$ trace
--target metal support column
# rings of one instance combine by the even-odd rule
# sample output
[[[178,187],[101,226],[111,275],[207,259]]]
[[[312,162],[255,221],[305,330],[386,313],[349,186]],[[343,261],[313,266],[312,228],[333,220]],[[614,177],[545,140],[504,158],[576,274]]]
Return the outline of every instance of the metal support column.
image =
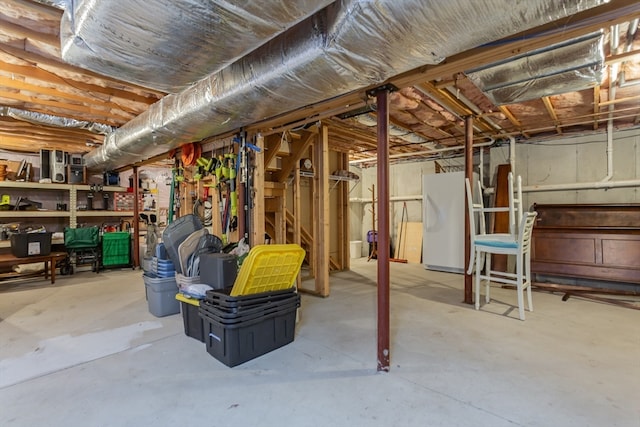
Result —
[[[140,266],[139,251],[140,251],[139,244],[140,235],[139,230],[139,203],[140,199],[139,186],[138,167],[134,165],[133,170],[133,188],[134,194],[133,217],[132,221],[133,233],[133,263],[136,268]]]
[[[388,145],[389,115],[389,92],[398,89],[390,85],[385,85],[368,92],[368,96],[376,96],[377,110],[377,184],[378,189],[377,198],[378,203],[377,254],[377,370],[388,372],[390,364],[390,305],[389,301],[390,291],[390,269],[389,264],[390,252],[389,217],[389,206],[390,202],[388,177],[389,167],[389,149]]]
[[[473,260],[470,256],[471,251],[470,232],[470,223],[474,218],[469,217],[469,210],[465,208],[465,265],[464,288],[464,303],[473,304],[473,287],[472,274],[467,274],[469,265]],[[469,179],[473,193],[474,182],[473,177],[473,116],[465,116],[465,177]],[[462,188],[461,191],[465,191],[465,207],[472,202],[467,199],[466,191]]]

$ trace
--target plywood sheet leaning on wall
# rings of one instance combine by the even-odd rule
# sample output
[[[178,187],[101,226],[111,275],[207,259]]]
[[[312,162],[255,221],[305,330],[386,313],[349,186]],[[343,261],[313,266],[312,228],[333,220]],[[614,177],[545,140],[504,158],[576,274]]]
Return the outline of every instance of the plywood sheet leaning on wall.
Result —
[[[402,222],[398,224],[397,239],[394,258],[399,259],[405,259],[409,263],[421,263],[422,247],[422,242],[423,226],[421,222]]]

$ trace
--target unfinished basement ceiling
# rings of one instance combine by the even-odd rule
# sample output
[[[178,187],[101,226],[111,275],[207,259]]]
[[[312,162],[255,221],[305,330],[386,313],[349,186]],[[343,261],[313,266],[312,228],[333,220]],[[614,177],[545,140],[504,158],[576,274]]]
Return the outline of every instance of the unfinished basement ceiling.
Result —
[[[295,92],[296,81],[277,75],[277,81],[288,95],[274,98],[281,104],[282,112],[262,104],[273,97],[269,90],[256,96],[250,92],[257,116],[238,110],[230,118],[251,131],[277,133],[319,120],[328,125],[332,149],[351,153],[354,159],[375,156],[375,128],[348,113],[362,107],[374,107],[364,91],[383,79],[393,83],[401,89],[392,94],[390,112],[392,124],[407,131],[390,136],[390,154],[417,153],[415,157],[429,157],[429,150],[462,145],[464,133],[462,117],[474,115],[474,136],[477,142],[512,136],[524,141],[553,135],[603,131],[610,116],[616,128],[640,125],[640,40],[634,31],[640,11],[638,2],[613,0],[597,7],[596,2],[565,2],[574,8],[570,18],[538,23],[525,33],[519,23],[501,28],[502,33],[489,35],[490,28],[460,20],[455,46],[426,50],[424,43],[418,44],[419,50],[412,49],[411,25],[394,28],[392,44],[372,44],[361,51],[356,44],[345,44],[345,55],[368,52],[360,58],[368,71],[357,76],[358,86],[321,87],[325,97],[315,98],[312,94]],[[149,106],[166,97],[165,92],[101,75],[63,62],[60,47],[61,9],[26,0],[2,0],[0,11],[0,106],[42,114],[52,125],[37,124],[0,113],[0,148],[33,152],[42,147],[55,145],[68,151],[83,153],[104,142],[104,135],[85,129],[62,126],[55,119],[73,119],[123,128],[151,116]],[[492,63],[509,62],[510,57],[584,36],[598,30],[603,30],[604,77],[600,84],[520,102],[497,105],[466,76],[465,71]],[[170,123],[167,135],[178,144],[199,139],[210,139],[233,132],[235,127],[223,128],[208,122],[201,132],[193,125],[212,111],[220,113],[217,105],[212,109],[203,109],[204,116],[188,125],[182,141],[183,121],[180,116],[161,116],[163,130]],[[399,57],[424,57],[423,63],[407,62],[393,68],[396,60],[391,60],[391,75],[380,74],[372,59],[386,61],[388,51],[375,52],[375,48],[401,50]],[[452,3],[423,11],[436,25],[446,26],[459,10]],[[362,23],[355,35],[364,28],[376,35],[384,26],[378,13],[364,13]],[[398,17],[405,19],[418,7],[412,2],[399,2]],[[497,1],[485,6],[487,14],[504,6],[505,2]],[[486,46],[465,45],[467,37]],[[307,67],[304,72],[312,79],[314,68]],[[470,16],[477,12],[468,8],[461,9]],[[144,124],[158,129],[151,119]],[[369,2],[339,2],[344,5]],[[253,63],[239,61],[246,68]],[[155,151],[140,156],[161,154]],[[348,9],[349,14],[362,10]]]

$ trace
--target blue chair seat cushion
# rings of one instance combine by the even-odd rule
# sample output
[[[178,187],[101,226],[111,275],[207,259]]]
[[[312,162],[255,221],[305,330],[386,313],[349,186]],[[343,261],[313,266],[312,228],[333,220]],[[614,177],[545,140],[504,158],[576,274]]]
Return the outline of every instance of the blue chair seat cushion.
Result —
[[[516,241],[496,240],[488,239],[486,240],[478,239],[474,242],[479,246],[482,246],[500,248],[511,248],[515,249],[518,247],[518,243]]]

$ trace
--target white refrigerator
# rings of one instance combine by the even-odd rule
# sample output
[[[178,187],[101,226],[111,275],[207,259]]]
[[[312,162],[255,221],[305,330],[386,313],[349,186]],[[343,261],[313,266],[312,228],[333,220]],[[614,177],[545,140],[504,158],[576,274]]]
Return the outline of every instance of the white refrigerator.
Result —
[[[425,269],[449,272],[463,273],[465,264],[465,245],[464,241],[465,219],[465,172],[450,172],[434,174],[423,175],[423,264]]]

